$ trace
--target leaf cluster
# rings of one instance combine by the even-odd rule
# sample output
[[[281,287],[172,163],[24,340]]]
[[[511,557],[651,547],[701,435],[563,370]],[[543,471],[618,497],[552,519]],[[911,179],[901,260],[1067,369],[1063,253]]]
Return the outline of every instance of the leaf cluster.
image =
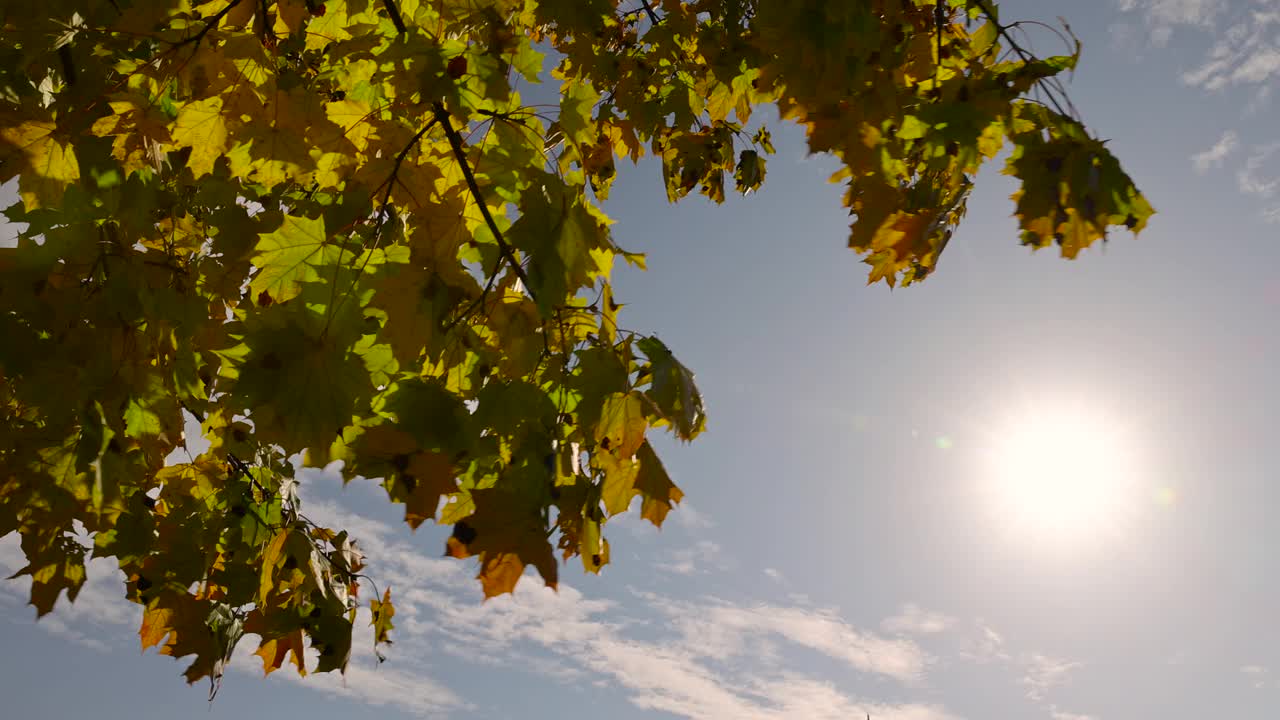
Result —
[[[1042,60],[1024,53],[987,3],[962,0],[660,0],[629,9],[616,0],[13,0],[0,6],[0,183],[16,179],[22,200],[5,214],[26,229],[0,256],[0,533],[19,532],[38,614],[81,589],[87,556],[115,558],[142,613],[141,644],[193,659],[186,679],[217,681],[242,635],[256,635],[267,673],[291,662],[299,673],[346,668],[366,562],[347,532],[320,527],[302,515],[291,459],[379,482],[413,528],[430,521],[453,526],[446,554],[474,559],[486,597],[511,591],[530,564],[553,587],[563,559],[596,573],[611,560],[604,524],[638,500],[642,516],[659,526],[682,498],[651,443],[655,429],[689,442],[705,429],[706,413],[692,374],[659,339],[622,329],[609,277],[618,260],[643,267],[643,257],[617,246],[602,208],[621,161],[655,156],[670,200],[759,189],[774,145],[753,111],[768,103],[805,128],[810,150],[838,157],[852,223],[849,245],[866,257],[872,281],[915,283],[931,273],[961,217],[977,169],[1007,147],[1024,242],[1074,255],[1120,224],[1138,232],[1152,211],[1112,156],[1057,99],[1055,77],[1074,66],[1078,50]],[[368,603],[376,644],[391,642],[393,596],[374,590]],[[208,450],[175,465],[187,418],[198,419]],[[558,105],[526,104],[520,86],[558,82]]]

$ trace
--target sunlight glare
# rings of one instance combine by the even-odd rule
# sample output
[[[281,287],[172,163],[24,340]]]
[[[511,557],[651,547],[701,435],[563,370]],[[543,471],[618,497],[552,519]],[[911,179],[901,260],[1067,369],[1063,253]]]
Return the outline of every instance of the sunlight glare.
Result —
[[[1015,419],[996,435],[990,451],[988,474],[991,506],[996,522],[1010,530],[1018,541],[1037,539],[1074,546],[1106,537],[1116,531],[1137,500],[1132,450],[1122,429],[1102,416],[1084,412],[1066,412],[1061,407],[1053,412],[1038,412]]]

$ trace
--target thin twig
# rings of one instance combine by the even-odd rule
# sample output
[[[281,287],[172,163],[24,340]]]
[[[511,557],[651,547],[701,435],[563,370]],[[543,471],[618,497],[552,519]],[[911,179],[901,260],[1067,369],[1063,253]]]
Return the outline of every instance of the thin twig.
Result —
[[[377,224],[373,234],[374,247],[377,247],[380,241],[380,233],[388,213],[391,194],[397,178],[398,172],[407,156],[423,137],[439,120],[439,116],[433,116],[410,140],[406,146],[398,153],[394,161],[392,171],[386,183],[386,188],[382,202]]]
[[[971,0],[995,27],[998,35],[1006,40],[1011,48],[1025,64],[1033,62],[1037,59],[1021,46],[1008,30],[1010,26],[1003,25],[998,21],[994,12],[986,0]],[[1056,112],[1065,117],[1074,118],[1073,114],[1063,107],[1053,92],[1047,91],[1046,96]]]
[[[373,249],[380,246],[383,227],[388,216],[394,210],[390,205],[391,195],[397,180],[398,173],[406,157],[422,138],[437,122],[437,118],[433,117],[422,128],[415,133],[407,144],[395,157],[391,173],[385,183],[386,187],[378,213],[378,218],[372,235]],[[332,319],[341,305],[353,291],[372,254],[366,254],[364,261],[356,271],[350,287],[339,300],[336,294],[338,272],[342,265],[342,250],[340,246],[338,261],[335,265],[334,279],[331,285],[331,293],[329,305],[331,310],[326,320],[324,331],[326,333]]]

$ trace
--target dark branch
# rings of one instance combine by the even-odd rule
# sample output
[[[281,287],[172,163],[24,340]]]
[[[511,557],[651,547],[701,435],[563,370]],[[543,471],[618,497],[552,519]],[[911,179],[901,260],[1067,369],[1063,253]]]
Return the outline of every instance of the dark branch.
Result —
[[[536,298],[525,272],[492,216],[467,159],[461,136],[452,125],[448,112],[440,101],[433,104],[435,117],[441,124],[470,191],[474,198],[489,229],[496,241],[501,255],[506,261],[510,269],[520,281],[531,298]]]
[[[193,43],[198,44],[211,30],[215,28],[228,13],[242,1],[240,0],[231,0],[225,7],[209,19],[200,31],[195,35],[178,42],[172,47],[177,48]]]
[[[1023,62],[1028,63],[1034,62],[1036,58],[1018,43],[1009,31],[1010,26],[1005,26],[998,21],[995,13],[989,3],[985,0],[971,0],[996,29],[998,36],[1004,39]],[[1063,116],[1074,119],[1074,115],[1062,106],[1052,88],[1046,84],[1045,95],[1052,105],[1054,110]]]
[[[409,151],[434,123],[439,122],[443,128],[456,160],[460,167],[468,187],[480,210],[482,215],[498,246],[501,260],[505,260],[530,297],[537,301],[527,275],[497,225],[484,199],[466,156],[462,138],[454,127],[443,104],[438,101],[433,104],[434,118],[413,139],[410,143],[397,157],[383,203],[384,212],[380,214],[378,227],[375,231],[376,238],[383,222],[396,172]],[[408,32],[394,0],[381,0],[399,34]],[[483,302],[496,279],[497,271],[495,266],[477,303]],[[645,0],[645,8],[656,23],[656,16]],[[469,314],[469,309],[452,323],[451,327]]]
[[[380,206],[377,210],[377,219],[372,235],[372,246],[376,248],[381,246],[381,234],[386,221],[393,209],[390,204],[391,198],[400,168],[407,156],[423,137],[438,121],[438,117],[434,117],[418,130],[395,158],[391,172],[385,182],[386,187]],[[338,270],[342,267],[340,250],[339,261],[335,266],[333,282],[331,286],[330,305],[333,309],[327,317],[324,329],[326,333],[338,307],[347,299],[355,288],[370,257],[368,255],[360,265],[349,287],[340,300],[337,299]]]
[[[394,0],[382,0],[382,4],[384,8],[388,13],[393,24],[396,28],[398,33],[402,35],[407,33],[407,28],[396,4]]]
[[[653,9],[648,0],[640,0],[643,9],[647,15],[652,25],[656,25],[660,23],[660,19]]]
[[[390,197],[397,178],[398,172],[407,156],[420,140],[439,120],[438,116],[433,116],[411,139],[407,145],[398,153],[394,161],[392,171],[386,182],[386,187],[379,212],[378,220],[373,235],[375,248],[380,241],[380,234],[390,208]]]

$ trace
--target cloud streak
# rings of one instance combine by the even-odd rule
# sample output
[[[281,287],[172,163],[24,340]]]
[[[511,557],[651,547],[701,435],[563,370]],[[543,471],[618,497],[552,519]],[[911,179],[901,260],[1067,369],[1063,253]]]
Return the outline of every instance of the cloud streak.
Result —
[[[1229,130],[1224,132],[1220,139],[1210,148],[1202,152],[1192,155],[1191,159],[1195,170],[1199,173],[1203,173],[1213,168],[1222,168],[1226,158],[1234,152],[1239,146],[1239,138],[1236,132]]]
[[[1081,663],[1068,661],[1039,654],[1032,654],[1025,661],[1025,673],[1020,683],[1026,688],[1027,697],[1034,701],[1041,701],[1045,699],[1050,690],[1059,687],[1068,683],[1072,671],[1081,667]]]
[[[925,609],[914,603],[908,603],[902,607],[899,613],[883,621],[881,627],[887,632],[897,635],[929,635],[941,633],[949,629],[955,625],[955,618]]]
[[[875,629],[856,626],[836,611],[803,604],[751,602],[706,596],[677,597],[633,589],[620,599],[589,597],[567,583],[554,592],[529,576],[513,594],[482,602],[471,565],[422,553],[420,543],[401,528],[356,515],[334,502],[314,501],[307,504],[308,516],[320,523],[350,529],[373,562],[372,575],[394,587],[397,600],[396,633],[388,662],[374,670],[371,654],[361,657],[359,649],[372,646],[367,609],[359,612],[354,648],[358,648],[346,675],[298,676],[282,670],[270,680],[420,716],[492,717],[506,714],[498,698],[461,693],[451,680],[468,671],[532,673],[550,682],[609,689],[634,706],[692,720],[860,719],[869,713],[877,720],[959,720],[959,716],[933,698],[928,676],[939,661],[916,641],[956,630],[955,619],[910,603]],[[138,609],[120,597],[117,573],[103,561],[91,564],[90,580],[76,605],[62,605],[40,628],[108,653],[128,644],[137,628]],[[1026,694],[1039,700],[1077,665],[1036,655],[1039,661],[1026,667]],[[262,661],[252,655],[257,639],[249,637],[239,649],[230,670],[246,675],[261,675]],[[15,570],[23,561],[14,537],[0,542],[0,569]],[[22,582],[0,584],[0,598],[13,605],[27,591]],[[993,657],[1008,659],[999,636],[990,630],[984,641]],[[1023,665],[1001,663],[1001,674]],[[875,687],[872,696],[851,690]]]

